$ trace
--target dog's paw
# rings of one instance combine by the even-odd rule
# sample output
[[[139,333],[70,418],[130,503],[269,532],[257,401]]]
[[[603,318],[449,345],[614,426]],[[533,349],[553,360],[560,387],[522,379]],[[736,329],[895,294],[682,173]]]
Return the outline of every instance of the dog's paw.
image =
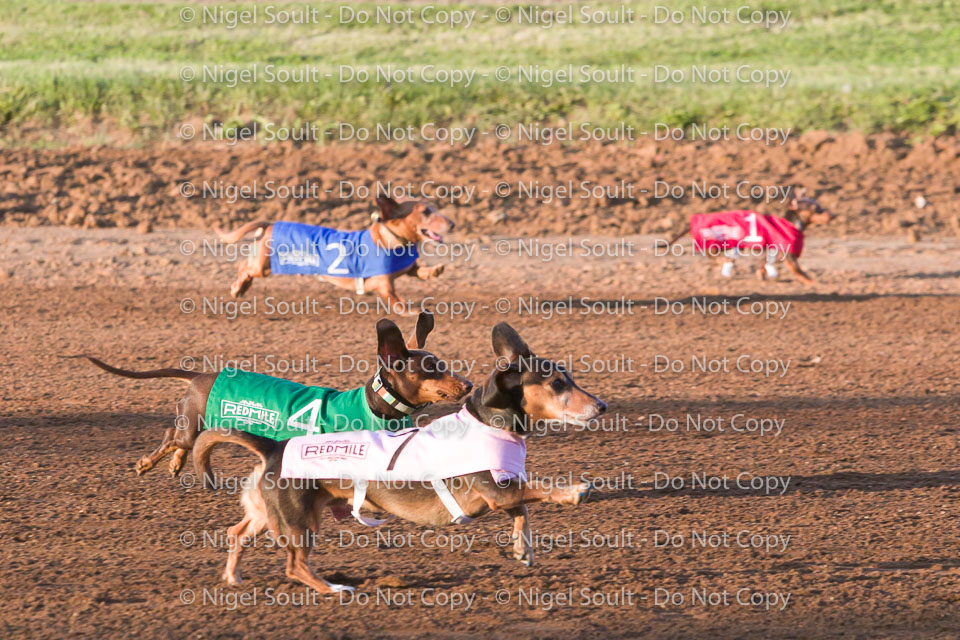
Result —
[[[593,488],[592,482],[581,482],[565,489],[552,492],[552,501],[558,504],[575,506],[587,500]]]
[[[336,593],[343,592],[352,593],[356,590],[354,586],[335,584],[332,583],[329,585],[331,592]]]
[[[594,487],[592,482],[583,482],[573,488],[577,491],[573,504],[578,505],[588,500],[594,488]]]
[[[135,465],[135,471],[138,476],[143,474],[153,468],[153,464],[148,457],[144,456],[143,458],[139,459]]]
[[[445,266],[441,264],[429,267],[422,267],[418,268],[416,274],[419,279],[424,280],[434,279],[443,273]]]
[[[534,563],[534,552],[532,546],[528,546],[518,535],[514,534],[512,538],[514,541],[512,556],[523,564],[528,567],[532,567]]]
[[[240,572],[232,573],[227,572],[229,571],[224,571],[223,576],[223,580],[228,584],[232,586],[236,586],[241,585],[243,581],[239,573]]]
[[[177,478],[183,468],[186,458],[187,451],[182,449],[177,449],[174,453],[169,463],[168,469],[173,478]]]
[[[529,568],[534,565],[534,554],[532,548],[530,549],[526,549],[522,551],[514,551],[512,555],[515,559],[520,561],[523,565]]]

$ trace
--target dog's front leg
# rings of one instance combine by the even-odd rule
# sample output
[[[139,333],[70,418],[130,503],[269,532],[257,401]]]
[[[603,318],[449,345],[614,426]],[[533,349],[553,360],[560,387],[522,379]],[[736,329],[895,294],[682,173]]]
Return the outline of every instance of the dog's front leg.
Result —
[[[592,490],[592,484],[588,482],[575,483],[571,486],[561,488],[552,486],[544,489],[537,481],[522,484],[522,503],[537,502],[551,502],[559,504],[575,506],[586,500]]]
[[[414,265],[414,269],[408,272],[422,280],[428,280],[440,276],[444,270],[444,265],[427,266],[421,265],[419,262]]]
[[[507,514],[513,517],[514,524],[512,538],[514,542],[513,549],[513,557],[521,561],[525,566],[530,567],[534,565],[534,552],[529,525],[528,511],[526,505],[510,508],[506,510]]]
[[[414,315],[414,311],[408,307],[405,301],[397,295],[392,277],[378,281],[374,290],[378,296],[386,302],[391,312],[405,316]]]
[[[788,253],[784,260],[784,263],[791,272],[800,282],[806,285],[811,285],[815,284],[815,280],[808,275],[800,266],[795,256]]]
[[[506,487],[499,487],[495,490],[490,490],[484,486],[480,486],[480,494],[487,503],[491,510],[501,509],[507,510],[530,503],[545,502],[576,506],[588,497],[592,489],[592,484],[588,482],[575,483],[571,486],[562,488],[552,485],[546,488],[537,481],[525,482],[514,480]]]
[[[278,545],[287,553],[286,572],[287,577],[298,581],[322,593],[334,593],[344,591],[353,591],[354,587],[331,583],[320,577],[309,564],[309,557],[315,538],[315,532],[319,530],[318,516],[331,497],[326,493],[309,496],[302,491],[287,489],[281,499],[281,492],[275,488],[265,489],[265,484],[260,482],[261,494],[266,510],[267,526]]]

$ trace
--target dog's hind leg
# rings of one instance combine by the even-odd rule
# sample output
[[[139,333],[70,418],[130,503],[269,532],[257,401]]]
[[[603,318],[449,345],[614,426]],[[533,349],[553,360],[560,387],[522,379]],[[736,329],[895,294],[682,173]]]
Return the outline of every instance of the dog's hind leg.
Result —
[[[179,447],[174,443],[178,431],[174,428],[169,428],[164,431],[163,441],[152,453],[142,456],[137,462],[135,468],[137,475],[141,475],[153,468],[163,457]]]
[[[241,521],[227,530],[228,550],[228,558],[222,576],[225,582],[234,586],[242,583],[238,565],[245,547],[257,532],[252,530],[252,518],[245,514]]]
[[[246,548],[255,537],[268,528],[268,519],[265,506],[257,485],[262,470],[258,467],[247,479],[248,484],[241,496],[241,502],[245,511],[243,519],[238,523],[228,529],[228,538],[229,546],[227,563],[223,573],[223,578],[228,584],[235,585],[241,584],[242,580],[239,569],[239,563]]]
[[[178,447],[173,452],[168,468],[172,477],[176,478],[179,474],[186,461],[187,455],[190,450]]]
[[[179,474],[187,459],[187,455],[192,449],[199,425],[196,423],[201,419],[196,414],[192,421],[190,416],[193,412],[187,399],[183,398],[177,402],[176,434],[173,442],[175,446],[168,468],[172,477],[176,478]]]
[[[246,548],[256,536],[264,531],[267,527],[266,521],[257,519],[256,515],[245,514],[241,521],[228,529],[228,540],[229,546],[227,562],[222,577],[229,585],[238,585],[242,583],[239,567],[239,563]]]

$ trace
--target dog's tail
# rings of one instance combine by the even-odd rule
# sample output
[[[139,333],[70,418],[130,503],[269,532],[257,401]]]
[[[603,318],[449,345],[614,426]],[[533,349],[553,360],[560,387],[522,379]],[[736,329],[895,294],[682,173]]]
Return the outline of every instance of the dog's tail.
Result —
[[[232,429],[209,429],[203,431],[196,440],[193,447],[193,452],[195,471],[203,480],[202,487],[211,489],[215,488],[215,482],[210,467],[210,459],[213,448],[222,443],[236,444],[244,447],[258,455],[261,462],[260,469],[266,469],[267,461],[267,455],[283,443]]]
[[[689,225],[682,230],[671,238],[671,239],[667,241],[667,247],[671,246],[681,238],[686,235],[690,232]]]
[[[244,237],[251,232],[256,231],[256,238],[263,234],[263,229],[270,226],[273,222],[263,221],[254,221],[243,225],[235,230],[229,231],[225,231],[215,225],[214,230],[220,241],[228,243],[234,243],[239,241]]]
[[[188,382],[202,374],[200,373],[174,368],[166,368],[140,372],[122,369],[111,366],[94,357],[88,356],[84,356],[91,362],[100,368],[115,375],[131,378],[139,379],[158,378],[177,378]]]

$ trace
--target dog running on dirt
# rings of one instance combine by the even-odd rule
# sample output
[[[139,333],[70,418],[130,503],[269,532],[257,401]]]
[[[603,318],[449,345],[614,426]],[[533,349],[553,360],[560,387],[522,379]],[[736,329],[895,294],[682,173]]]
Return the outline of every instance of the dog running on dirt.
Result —
[[[189,383],[184,395],[177,403],[177,416],[174,427],[167,428],[158,448],[136,461],[135,472],[141,475],[152,468],[169,453],[174,453],[169,465],[170,475],[177,477],[203,428],[217,427],[253,432],[277,441],[315,431],[329,432],[356,429],[403,429],[411,426],[410,414],[428,404],[443,401],[457,401],[470,391],[472,383],[448,370],[435,355],[422,349],[434,325],[433,314],[420,313],[414,334],[406,345],[400,330],[391,320],[381,319],[376,325],[378,363],[403,361],[403,368],[380,368],[362,387],[346,392],[320,387],[312,387],[260,374],[228,369],[215,373],[202,373],[173,368],[136,372],[113,367],[95,358],[86,356],[93,364],[115,375],[131,378],[175,378]]]
[[[238,242],[251,232],[255,232],[254,248],[247,260],[239,263],[237,279],[231,287],[231,296],[240,297],[248,290],[254,278],[275,275],[314,275],[341,288],[352,289],[358,294],[373,292],[388,304],[390,310],[405,315],[403,301],[395,291],[395,279],[406,274],[426,281],[443,273],[443,265],[426,267],[420,264],[417,245],[424,242],[442,243],[455,226],[450,219],[440,214],[433,205],[420,201],[399,202],[383,194],[375,199],[380,213],[374,214],[371,226],[361,231],[341,231],[325,227],[285,221],[273,222],[261,221],[251,222],[229,232],[214,228],[219,240],[229,243]]]
[[[688,233],[692,234],[695,251],[723,261],[720,272],[723,277],[732,277],[734,265],[733,259],[741,253],[763,256],[764,262],[755,270],[759,279],[777,278],[779,274],[775,264],[778,260],[783,262],[800,282],[808,286],[816,282],[800,266],[798,260],[803,248],[804,231],[807,226],[828,223],[835,216],[813,198],[805,197],[805,189],[798,189],[788,204],[785,217],[779,217],[750,210],[728,211],[691,216],[689,228],[679,233],[667,242],[668,247]]]
[[[402,466],[406,456],[414,455],[408,464],[419,465],[423,459],[416,456],[417,442],[435,436],[439,429],[493,438],[499,448],[519,455],[502,463],[484,461],[484,449],[471,443],[458,446],[456,439],[446,439],[442,455],[431,458],[440,466],[451,464],[445,457],[460,458],[464,468],[490,469],[453,477],[440,474],[431,484],[370,481],[363,489],[356,480],[346,487],[343,480],[321,479],[285,483],[281,480],[291,464],[307,466],[334,451],[340,459],[365,456],[367,451],[331,436],[308,437],[276,442],[244,433],[215,430],[204,431],[196,441],[194,463],[206,486],[211,484],[210,455],[219,443],[238,444],[258,454],[261,464],[248,482],[241,501],[246,513],[240,522],[229,529],[230,549],[223,578],[232,585],[241,582],[238,565],[242,551],[257,534],[268,528],[287,554],[286,575],[323,593],[350,590],[354,587],[332,584],[321,578],[308,563],[312,537],[307,532],[319,532],[319,518],[325,506],[344,508],[349,502],[359,520],[374,527],[383,521],[367,521],[358,514],[362,506],[381,510],[421,525],[439,526],[454,522],[467,522],[493,510],[503,510],[513,518],[514,557],[529,566],[534,562],[526,504],[541,502],[576,505],[588,496],[592,484],[583,481],[563,487],[526,480],[522,467],[526,449],[525,439],[534,421],[583,425],[601,415],[608,405],[577,386],[569,374],[547,359],[535,357],[518,333],[506,323],[499,323],[492,331],[493,350],[498,357],[496,370],[467,399],[459,413],[441,418],[426,427],[388,435],[402,440],[393,446],[387,470]],[[495,478],[494,470],[513,468],[515,475]],[[383,432],[354,435],[386,436]]]

